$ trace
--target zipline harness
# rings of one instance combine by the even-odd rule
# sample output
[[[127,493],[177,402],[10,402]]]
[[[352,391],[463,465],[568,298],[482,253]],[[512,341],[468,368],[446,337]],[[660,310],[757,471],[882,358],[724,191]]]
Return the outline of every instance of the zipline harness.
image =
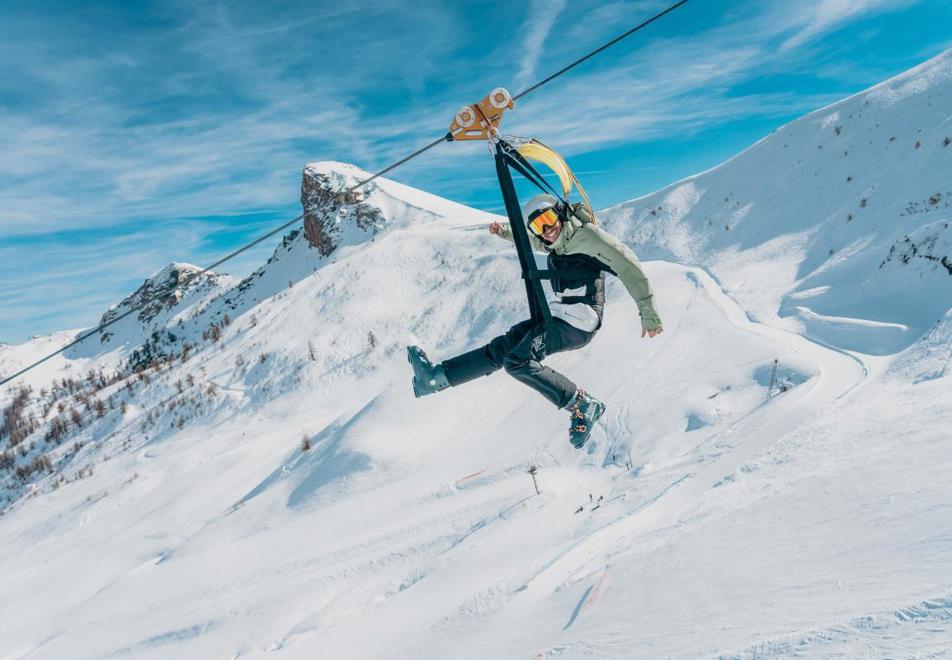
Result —
[[[587,195],[579,180],[559,154],[537,140],[507,136],[505,140],[499,132],[499,125],[506,110],[513,108],[514,102],[508,91],[503,88],[496,88],[484,99],[459,111],[451,124],[448,136],[453,136],[453,140],[486,140],[494,156],[497,176],[524,280],[531,320],[543,324],[546,331],[552,330],[553,319],[542,286],[542,280],[573,277],[573,273],[565,270],[556,271],[539,269],[532,253],[532,247],[511,173],[510,168],[518,172],[543,193],[551,193],[558,201],[557,206],[565,218],[571,213],[569,196],[574,185],[577,189],[590,216],[594,222],[595,215]],[[534,160],[548,166],[559,178],[562,190],[555,190],[529,160]]]

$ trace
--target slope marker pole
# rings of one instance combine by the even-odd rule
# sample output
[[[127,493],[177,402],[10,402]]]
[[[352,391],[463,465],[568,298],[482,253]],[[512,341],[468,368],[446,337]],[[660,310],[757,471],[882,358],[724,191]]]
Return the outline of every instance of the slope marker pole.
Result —
[[[531,475],[534,487],[537,495],[541,494],[536,478],[537,470],[536,466],[532,465],[528,470],[528,473]]]

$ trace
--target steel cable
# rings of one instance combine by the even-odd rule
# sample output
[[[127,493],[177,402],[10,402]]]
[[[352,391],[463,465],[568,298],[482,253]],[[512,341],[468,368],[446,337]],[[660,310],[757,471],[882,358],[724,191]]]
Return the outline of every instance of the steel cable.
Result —
[[[514,96],[513,100],[521,99],[551,81],[671,12],[688,2],[688,0],[681,0],[671,6],[538,82]],[[36,367],[145,307],[156,299],[168,294],[172,290],[154,294],[151,298],[142,301],[117,317],[101,323],[95,328],[85,333],[81,333],[77,338],[49,354],[14,373],[0,380],[1,387]],[[221,258],[212,264],[184,278],[173,286],[183,288],[199,277],[302,220],[307,213],[303,213],[288,221]],[[343,191],[342,195],[351,194],[368,183],[428,151],[443,142],[452,140],[454,134],[448,133]]]

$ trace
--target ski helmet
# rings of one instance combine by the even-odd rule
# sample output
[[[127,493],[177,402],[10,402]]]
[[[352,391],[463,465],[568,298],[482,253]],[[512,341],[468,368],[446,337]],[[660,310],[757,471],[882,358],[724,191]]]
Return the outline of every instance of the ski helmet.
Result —
[[[533,216],[538,214],[550,208],[557,207],[559,201],[555,196],[545,193],[534,195],[524,206],[523,210],[525,221],[529,222]]]
[[[530,199],[524,207],[524,215],[530,232],[541,238],[546,226],[550,226],[563,219],[557,198],[548,194],[539,194]]]

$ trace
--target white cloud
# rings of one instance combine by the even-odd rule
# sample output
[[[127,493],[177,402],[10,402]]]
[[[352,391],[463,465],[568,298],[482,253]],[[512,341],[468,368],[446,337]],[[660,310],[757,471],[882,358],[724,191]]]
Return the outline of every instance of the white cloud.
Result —
[[[181,5],[167,30],[111,44],[116,52],[96,59],[93,29],[80,24],[68,38],[37,43],[34,33],[53,34],[63,29],[63,19],[37,10],[30,35],[16,35],[0,18],[0,36],[6,53],[21,51],[29,56],[15,64],[0,53],[0,73],[17,68],[19,78],[5,81],[21,103],[9,107],[0,96],[0,236],[40,234],[65,228],[121,225],[133,219],[165,220],[169,218],[287,207],[297,199],[302,166],[308,161],[330,158],[349,159],[369,164],[380,156],[379,144],[418,128],[397,104],[368,105],[372,87],[390,84],[392,74],[435,67],[444,51],[455,48],[453,19],[440,8],[414,13],[411,19],[428,38],[423,45],[412,43],[374,15],[405,10],[396,2],[383,1],[370,6],[330,9],[308,5],[293,11],[257,11],[256,5]],[[423,86],[414,76],[402,76],[406,85]],[[318,48],[300,48],[303,41]]]
[[[520,48],[522,52],[517,80],[519,88],[523,87],[535,76],[536,68],[555,22],[566,5],[566,0],[531,0],[526,17],[514,41],[514,47]]]
[[[0,262],[5,264],[4,286],[0,290],[0,341],[19,342],[31,334],[51,332],[65,328],[91,327],[97,323],[102,313],[137,288],[144,279],[174,260],[185,261],[184,255],[201,267],[210,263],[233,245],[224,241],[209,241],[207,237],[235,231],[235,224],[258,236],[279,223],[273,216],[256,220],[244,218],[156,223],[143,223],[134,230],[112,235],[102,231],[88,234],[78,229],[58,239],[24,238],[0,244]],[[244,274],[261,264],[273,252],[274,244],[265,243],[219,269],[218,272]]]
[[[794,10],[790,13],[799,17],[803,24],[793,36],[785,40],[781,46],[782,51],[796,48],[852,19],[858,18],[863,15],[911,4],[917,0],[820,0],[812,4],[805,3],[799,11]]]

